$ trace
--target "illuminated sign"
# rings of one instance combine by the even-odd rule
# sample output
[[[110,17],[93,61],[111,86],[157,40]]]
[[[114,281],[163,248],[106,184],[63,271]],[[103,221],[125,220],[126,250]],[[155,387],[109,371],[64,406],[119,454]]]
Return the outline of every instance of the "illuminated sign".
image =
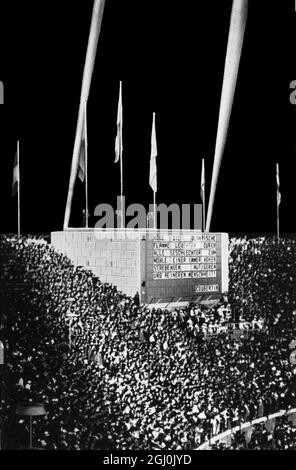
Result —
[[[176,236],[171,236],[171,240],[157,240],[153,241],[153,280],[168,279],[205,279],[209,278],[212,279],[217,277],[217,256],[216,235],[208,234],[193,235],[191,241],[176,240]]]

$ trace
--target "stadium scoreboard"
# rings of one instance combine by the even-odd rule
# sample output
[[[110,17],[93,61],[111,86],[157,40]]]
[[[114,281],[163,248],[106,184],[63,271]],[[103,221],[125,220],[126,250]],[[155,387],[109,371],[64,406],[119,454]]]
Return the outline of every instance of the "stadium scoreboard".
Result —
[[[146,259],[144,287],[141,294],[146,297],[146,302],[150,302],[152,298],[165,302],[180,298],[185,301],[193,300],[200,295],[211,294],[220,295],[228,290],[228,235],[224,233],[195,233],[163,234],[156,234],[154,240],[146,242]]]

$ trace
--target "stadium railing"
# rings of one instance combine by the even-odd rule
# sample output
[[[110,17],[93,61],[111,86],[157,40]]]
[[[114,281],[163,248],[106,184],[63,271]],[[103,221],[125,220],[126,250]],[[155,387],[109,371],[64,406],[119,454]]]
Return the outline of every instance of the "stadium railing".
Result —
[[[243,336],[248,338],[250,334],[258,333],[260,331],[264,331],[264,326],[257,326],[250,322],[243,321],[236,323],[229,323],[223,326],[217,326],[217,331],[211,332],[206,331],[205,334],[206,338],[210,339],[210,338],[218,335],[224,333],[232,336],[235,338]]]
[[[222,443],[226,444],[226,446],[231,444],[231,436],[240,431],[241,432],[246,432],[255,426],[253,425],[266,423],[271,422],[276,419],[283,416],[290,416],[292,420],[296,423],[296,407],[288,410],[281,410],[273,414],[259,418],[253,420],[245,423],[242,423],[223,432],[215,435],[197,447],[195,450],[210,450],[213,444],[218,443]]]

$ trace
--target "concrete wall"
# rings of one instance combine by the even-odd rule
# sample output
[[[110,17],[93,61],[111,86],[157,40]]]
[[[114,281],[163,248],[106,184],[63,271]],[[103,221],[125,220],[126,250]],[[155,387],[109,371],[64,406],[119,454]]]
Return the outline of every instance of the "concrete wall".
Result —
[[[103,236],[99,240],[99,235],[92,230],[72,230],[74,231],[54,232],[51,235],[51,244],[59,251],[65,254],[71,259],[75,266],[82,266],[92,271],[101,281],[116,285],[118,289],[129,295],[133,296],[137,291],[140,292],[140,239],[130,240],[126,238],[121,240],[112,233],[108,234],[108,238]]]

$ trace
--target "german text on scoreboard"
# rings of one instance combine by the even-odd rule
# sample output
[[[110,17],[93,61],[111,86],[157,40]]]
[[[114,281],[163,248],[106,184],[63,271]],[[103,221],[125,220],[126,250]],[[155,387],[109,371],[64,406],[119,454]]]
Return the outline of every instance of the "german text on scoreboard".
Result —
[[[147,300],[153,297],[165,298],[180,297],[190,299],[199,295],[208,294],[219,294],[228,290],[228,234],[224,233],[198,233],[191,230],[189,233],[181,232],[178,234],[159,233],[153,240],[148,242],[146,256],[146,286]]]
[[[192,241],[171,240],[173,241],[155,240],[153,243],[153,279],[159,279],[204,278],[214,278],[217,276],[216,235],[197,235],[192,237]]]

